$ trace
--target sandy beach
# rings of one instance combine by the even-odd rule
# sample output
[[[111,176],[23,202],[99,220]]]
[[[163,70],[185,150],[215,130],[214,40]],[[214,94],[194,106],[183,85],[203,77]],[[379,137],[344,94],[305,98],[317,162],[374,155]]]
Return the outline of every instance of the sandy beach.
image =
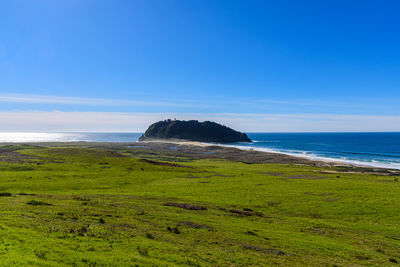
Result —
[[[239,148],[231,145],[214,144],[190,141],[178,140],[155,140],[153,141],[144,141],[138,142],[139,146],[147,145],[149,149],[156,149],[168,153],[173,152],[180,155],[189,155],[196,158],[220,158],[235,161],[250,163],[268,163],[291,164],[309,165],[313,166],[330,167],[341,167],[345,169],[350,169],[357,170],[357,172],[378,173],[386,173],[394,175],[400,175],[400,170],[394,169],[376,167],[359,164],[348,163],[331,159],[312,159],[305,157],[276,152],[268,152],[246,147]]]
[[[333,172],[342,172],[371,173],[381,175],[400,176],[400,170],[360,165],[331,160],[317,160],[276,152],[269,152],[246,148],[242,149],[228,145],[215,144],[181,140],[173,139],[168,140],[158,140],[134,142],[51,142],[29,143],[26,144],[49,147],[78,147],[101,148],[116,151],[128,150],[132,156],[146,158],[156,153],[165,156],[166,160],[176,157],[184,157],[192,159],[221,159],[252,164],[270,163],[303,165],[321,167],[331,167]]]

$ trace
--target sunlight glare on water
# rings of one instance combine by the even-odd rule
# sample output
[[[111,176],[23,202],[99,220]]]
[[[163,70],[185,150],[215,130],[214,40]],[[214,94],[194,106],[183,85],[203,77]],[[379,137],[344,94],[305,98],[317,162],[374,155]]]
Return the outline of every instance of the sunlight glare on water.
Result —
[[[83,134],[71,133],[39,133],[19,132],[0,132],[0,142],[10,143],[27,142],[66,142],[81,141],[83,137]]]

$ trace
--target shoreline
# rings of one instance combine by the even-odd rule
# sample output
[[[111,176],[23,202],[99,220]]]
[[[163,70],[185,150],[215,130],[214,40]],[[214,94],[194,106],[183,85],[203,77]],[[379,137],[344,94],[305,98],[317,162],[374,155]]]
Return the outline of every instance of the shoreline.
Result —
[[[323,162],[328,164],[352,166],[364,168],[375,168],[393,170],[400,171],[400,166],[396,167],[390,166],[389,164],[379,163],[376,164],[353,160],[349,160],[330,158],[321,156],[302,154],[291,153],[275,150],[269,148],[251,147],[240,145],[223,144],[198,142],[194,141],[176,140],[162,140],[140,141],[137,142],[143,143],[147,142],[148,143],[171,143],[179,145],[190,145],[202,147],[213,146],[219,146],[223,147],[234,148],[245,151],[257,151],[265,153],[280,154],[296,158],[309,160],[311,162]]]
[[[284,154],[290,156],[308,159],[314,161],[322,161],[327,162],[347,164],[359,167],[367,167],[378,168],[391,169],[400,170],[400,165],[395,167],[396,166],[391,166],[390,164],[380,163],[371,163],[355,160],[343,159],[331,158],[322,156],[298,153],[292,153],[266,148],[261,148],[257,147],[253,148],[244,146],[239,146],[233,145],[230,147],[234,147],[240,149],[247,150],[251,150],[251,149],[263,152],[270,153]],[[229,146],[231,145],[227,145],[225,146]]]
[[[72,147],[101,148],[118,152],[128,149],[133,156],[140,156],[147,157],[156,152],[169,157],[185,157],[193,159],[222,159],[247,163],[247,164],[260,163],[290,164],[338,168],[346,169],[346,172],[353,171],[358,172],[400,176],[400,169],[392,168],[384,166],[373,166],[356,162],[339,160],[329,158],[317,157],[287,153],[268,149],[248,147],[239,145],[208,143],[175,139],[167,140],[155,140],[128,142],[90,142],[84,141],[62,142],[14,142],[0,143],[0,151],[2,146],[11,145],[29,145],[49,147]]]
[[[400,163],[397,159],[389,157],[380,157],[368,156],[367,150],[365,155],[362,151],[360,156],[348,156],[342,153],[329,153],[329,151],[322,151],[304,148],[303,150],[293,149],[287,149],[283,147],[270,148],[268,144],[262,145],[250,145],[242,143],[232,143],[228,144],[220,143],[207,143],[183,140],[181,139],[151,139],[144,142],[165,142],[198,146],[212,146],[231,147],[246,151],[251,151],[253,150],[267,153],[282,154],[292,157],[306,159],[312,161],[321,161],[327,163],[352,165],[353,166],[371,168],[379,168],[400,170]],[[9,144],[31,143],[38,144],[63,143],[71,143],[75,142],[82,143],[111,143],[115,144],[120,143],[143,142],[138,140],[140,133],[129,133],[129,136],[117,136],[116,138],[108,136],[108,134],[120,134],[118,133],[93,133],[73,132],[65,133],[61,132],[45,133],[34,133],[39,136],[30,136],[31,133],[22,133],[16,132],[12,134],[20,134],[27,135],[33,140],[25,140],[26,136],[15,138],[1,138],[0,145]],[[3,134],[11,135],[11,132],[3,132]],[[334,148],[332,152],[336,152]],[[69,136],[64,136],[66,134]]]

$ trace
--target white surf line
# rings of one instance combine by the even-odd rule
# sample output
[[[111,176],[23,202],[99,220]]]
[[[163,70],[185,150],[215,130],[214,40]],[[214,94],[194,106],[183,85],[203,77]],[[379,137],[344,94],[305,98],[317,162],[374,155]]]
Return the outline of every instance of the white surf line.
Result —
[[[304,158],[312,160],[335,163],[342,163],[349,164],[354,166],[367,167],[373,167],[391,169],[400,169],[400,164],[392,163],[391,164],[387,163],[373,163],[354,160],[350,160],[324,157],[313,155],[297,153],[292,153],[275,150],[268,148],[252,147],[236,145],[232,145],[216,144],[221,146],[237,148],[243,150],[254,150],[264,152],[272,153],[283,154],[299,158]],[[307,152],[302,152],[305,153]]]
[[[298,153],[291,153],[272,149],[268,148],[252,147],[237,145],[231,145],[215,143],[208,143],[193,141],[186,141],[170,140],[172,141],[164,140],[156,140],[152,141],[139,141],[143,143],[146,142],[160,142],[177,144],[186,145],[192,145],[204,147],[209,146],[216,146],[236,148],[242,150],[250,151],[252,150],[269,153],[282,154],[299,158],[303,158],[311,160],[320,161],[328,163],[345,164],[354,166],[359,167],[370,167],[390,169],[396,169],[400,170],[400,164],[372,163],[354,160],[350,160],[331,158],[313,155],[302,154]]]

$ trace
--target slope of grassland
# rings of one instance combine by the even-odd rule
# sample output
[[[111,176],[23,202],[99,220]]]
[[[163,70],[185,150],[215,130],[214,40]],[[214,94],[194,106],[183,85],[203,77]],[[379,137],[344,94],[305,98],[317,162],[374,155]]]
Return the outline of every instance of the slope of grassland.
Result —
[[[0,150],[0,264],[4,266],[16,265],[59,266],[133,266],[137,265],[178,266],[264,266],[273,265],[296,266],[395,266],[400,259],[400,184],[395,177],[374,174],[342,173],[333,168],[280,164],[251,164],[215,159],[194,159],[175,157],[173,162],[159,161],[166,158],[156,152],[147,160],[136,157],[134,151],[113,151],[95,148],[16,146],[2,146]]]

